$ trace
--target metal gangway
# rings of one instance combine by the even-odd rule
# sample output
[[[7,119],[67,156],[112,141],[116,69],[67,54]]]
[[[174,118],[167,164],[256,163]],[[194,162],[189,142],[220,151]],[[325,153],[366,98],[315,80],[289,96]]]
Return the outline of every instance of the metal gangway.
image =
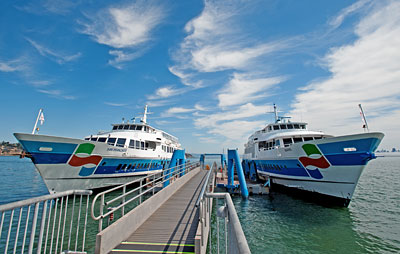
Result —
[[[160,253],[169,251],[191,253],[218,253],[223,250],[227,253],[250,253],[249,248],[229,193],[214,193],[216,164],[209,170],[202,170],[199,162],[186,162],[158,172],[152,173],[128,183],[109,189],[89,198],[91,191],[70,191],[40,197],[0,206],[1,217],[0,234],[0,253],[13,253],[86,253],[85,243],[91,239],[87,239],[87,223],[96,221],[98,225],[98,232],[96,236],[95,253],[130,253],[142,250],[147,253],[153,251]],[[222,205],[216,208],[217,200],[222,201]],[[221,220],[225,226],[219,227]]]

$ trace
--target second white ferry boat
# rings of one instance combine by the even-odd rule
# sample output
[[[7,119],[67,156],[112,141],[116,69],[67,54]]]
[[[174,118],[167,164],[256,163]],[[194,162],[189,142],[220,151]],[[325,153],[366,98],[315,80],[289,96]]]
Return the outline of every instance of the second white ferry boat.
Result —
[[[376,158],[374,153],[385,134],[378,132],[373,132],[335,137],[319,131],[311,131],[307,129],[307,123],[301,122],[290,122],[287,117],[279,117],[274,104],[275,123],[269,124],[264,128],[251,135],[245,145],[244,162],[256,168],[257,175],[261,178],[265,179],[269,178],[273,184],[310,192],[322,198],[325,203],[348,206],[362,172],[365,167],[370,160]]]
[[[26,152],[30,154],[32,161],[42,177],[50,193],[59,192],[72,189],[93,189],[122,184],[151,173],[160,172],[169,162],[174,151],[182,148],[177,138],[161,130],[154,128],[147,123],[147,104],[144,109],[144,114],[140,123],[128,123],[112,124],[112,130],[88,136],[83,139],[79,139],[33,134],[13,133]]]

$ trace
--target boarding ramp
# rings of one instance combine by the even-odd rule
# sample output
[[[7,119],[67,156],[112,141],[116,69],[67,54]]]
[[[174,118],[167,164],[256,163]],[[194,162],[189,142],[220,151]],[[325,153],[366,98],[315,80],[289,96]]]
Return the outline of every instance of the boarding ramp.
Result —
[[[0,253],[81,253],[85,253],[85,246],[89,204],[89,197],[93,191],[85,190],[71,190],[68,191],[37,197],[0,206],[1,219],[0,228]]]
[[[184,164],[179,164],[174,167],[165,169],[160,173],[151,174],[147,176],[126,184],[99,193],[93,198],[91,214],[92,218],[99,222],[99,232],[96,237],[96,244],[95,253],[110,253],[111,251],[120,253],[127,249],[131,250],[154,247],[160,248],[161,244],[168,244],[163,246],[168,249],[176,246],[180,244],[185,245],[186,239],[190,238],[187,233],[194,231],[189,228],[181,229],[178,222],[185,222],[185,220],[194,220],[196,214],[191,205],[195,203],[197,198],[195,193],[200,193],[202,179],[205,172],[200,169],[199,162],[187,162]],[[109,222],[111,217],[119,216],[120,218],[109,225],[103,222]],[[127,187],[136,183],[139,185],[129,191]],[[142,235],[138,238],[132,238],[135,233]],[[155,243],[153,238],[160,239],[160,241]],[[167,208],[165,213],[161,208],[162,206]],[[139,233],[146,229],[148,233]],[[162,224],[167,228],[161,229]],[[114,193],[121,192],[118,196]],[[152,223],[157,226],[152,228]],[[167,182],[170,184],[164,187]],[[177,227],[175,231],[173,229]]]

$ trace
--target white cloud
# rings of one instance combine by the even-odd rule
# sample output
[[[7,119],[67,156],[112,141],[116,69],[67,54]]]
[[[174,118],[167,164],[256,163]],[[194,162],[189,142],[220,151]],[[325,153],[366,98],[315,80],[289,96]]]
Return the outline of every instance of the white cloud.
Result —
[[[297,94],[296,101],[292,106],[291,116],[298,116],[302,114],[304,119],[309,121],[312,128],[322,129],[335,134],[343,134],[351,132],[361,132],[361,121],[359,117],[357,104],[362,103],[371,129],[385,132],[389,138],[383,142],[393,145],[400,139],[400,134],[394,126],[400,126],[400,52],[399,48],[400,42],[400,1],[386,1],[384,5],[380,2],[375,5],[373,11],[363,18],[355,28],[355,34],[359,37],[354,43],[333,49],[325,56],[325,66],[331,71],[331,76],[322,81],[313,82]]]
[[[175,107],[171,107],[173,108],[169,108],[166,112],[168,114],[175,114],[186,113],[195,111],[195,109],[191,108]]]
[[[95,15],[86,15],[90,22],[81,24],[84,26],[82,33],[90,35],[97,42],[120,50],[111,50],[110,54],[117,57],[109,62],[111,65],[121,68],[120,62],[130,61],[142,55],[143,51],[137,51],[137,46],[141,46],[152,38],[151,33],[161,22],[165,16],[165,10],[161,5],[156,5],[151,1],[140,0],[133,3],[106,8],[100,11]],[[136,48],[134,53],[133,48]]]
[[[256,58],[266,54],[274,52],[282,48],[284,44],[280,44],[274,43],[257,45],[252,47],[248,47],[240,45],[226,45],[225,43],[221,43],[216,45],[209,45],[196,49],[191,52],[192,56],[192,61],[193,67],[197,70],[201,72],[212,72],[225,70],[230,69],[247,69],[249,66]]]
[[[200,80],[193,80],[193,74],[190,74],[186,72],[185,67],[182,68],[177,66],[170,66],[168,68],[171,73],[179,78],[180,78],[181,82],[185,85],[193,88],[196,89],[203,87],[203,82]]]
[[[173,52],[172,56],[176,63],[176,65],[169,67],[170,72],[180,78],[182,83],[186,85],[199,87],[204,86],[204,82],[197,77],[203,73],[207,73],[228,70],[254,71],[256,69],[260,69],[261,58],[266,57],[288,47],[288,43],[284,41],[279,41],[267,42],[260,40],[257,41],[252,35],[248,35],[242,24],[238,21],[247,14],[246,9],[255,4],[253,2],[245,1],[214,1],[204,0],[204,8],[200,15],[187,23],[184,29],[188,34],[180,45],[178,49]],[[269,69],[263,64],[262,72],[265,72]]]
[[[265,125],[266,121],[262,120],[258,116],[266,115],[267,112],[271,110],[271,106],[263,105],[258,106],[251,103],[246,104],[231,110],[227,110],[199,116],[194,120],[194,126],[199,129],[204,129],[207,134],[202,136],[204,137],[199,139],[201,143],[213,143],[217,139],[220,148],[224,147],[235,148],[239,148],[242,152],[243,146],[250,134],[254,132],[255,130],[263,128]],[[257,121],[253,119],[257,117]]]
[[[219,144],[219,140],[217,138],[213,137],[198,137],[198,139],[201,143],[212,144]]]
[[[39,15],[51,13],[51,14],[66,15],[70,13],[73,9],[81,3],[81,1],[79,0],[75,1],[65,0],[37,0],[39,1],[35,1],[25,4],[27,5],[21,6],[16,6],[17,9],[23,11]]]
[[[122,69],[124,61],[125,62],[130,61],[135,59],[143,55],[145,51],[128,52],[121,50],[110,50],[109,53],[110,55],[115,56],[115,58],[108,61],[108,63],[118,69]]]
[[[161,114],[161,117],[174,117],[182,119],[186,119],[189,118],[185,115],[188,113],[194,113],[207,110],[207,109],[203,107],[198,104],[196,104],[193,108],[177,107],[172,107],[167,110]]]
[[[0,71],[5,72],[11,72],[22,71],[26,69],[26,65],[24,64],[24,60],[21,58],[17,58],[9,61],[0,61]]]
[[[160,107],[168,105],[172,103],[170,100],[155,100],[153,101],[147,101],[146,104],[147,105],[150,107]]]
[[[135,46],[149,40],[150,38],[150,31],[156,27],[161,21],[164,15],[161,7],[146,3],[145,1],[138,1],[130,5],[118,7],[112,7],[102,11],[94,18],[92,18],[92,24],[85,24],[85,28],[84,33],[92,35],[97,42],[103,44],[116,48],[123,48]]]
[[[255,101],[258,99],[267,97],[272,95],[271,91],[267,93],[266,90],[270,90],[276,85],[284,81],[284,77],[260,78],[254,78],[250,75],[246,74],[241,74],[235,73],[227,85],[219,92],[217,96],[219,101],[219,107],[224,107],[242,104],[249,102]]]
[[[61,53],[59,53],[55,51],[45,47],[41,45],[29,38],[25,38],[39,53],[39,54],[52,60],[53,61],[57,62],[59,64],[63,64],[67,62],[73,61],[79,58],[82,54],[79,52],[75,54],[71,55],[65,55]]]
[[[329,25],[331,25],[334,29],[340,26],[343,22],[345,18],[353,13],[358,11],[368,4],[371,3],[371,0],[360,0],[345,8],[337,15],[329,21]]]
[[[147,96],[148,99],[151,100],[163,99],[181,94],[185,92],[187,90],[183,89],[176,89],[172,86],[165,86],[158,88],[155,92],[155,94]]]
[[[7,72],[13,72],[18,70],[18,66],[13,66],[12,64],[3,62],[0,62],[0,71]]]
[[[105,102],[103,103],[110,106],[119,107],[123,107],[129,105],[127,104],[119,103]]]
[[[37,80],[33,81],[30,81],[31,84],[36,87],[42,87],[51,85],[54,82],[47,80]]]
[[[238,145],[239,143],[242,149],[245,142],[251,133],[256,129],[260,129],[265,126],[265,122],[263,121],[253,121],[233,120],[235,121],[230,121],[218,124],[217,128],[213,128],[208,131],[208,133],[215,134],[223,136],[228,139],[231,140],[239,141]]]
[[[48,89],[50,90],[41,89],[36,90],[41,93],[46,94],[52,97],[60,99],[73,100],[77,99],[76,98],[75,96],[67,95],[65,95],[63,91],[59,90],[54,90]]]
[[[194,121],[196,127],[203,128],[208,128],[208,127],[212,128],[218,126],[222,122],[248,118],[265,114],[269,111],[271,107],[266,105],[257,106],[251,103],[246,104],[241,106],[235,109],[231,110],[227,110],[215,113],[210,114],[200,117]]]

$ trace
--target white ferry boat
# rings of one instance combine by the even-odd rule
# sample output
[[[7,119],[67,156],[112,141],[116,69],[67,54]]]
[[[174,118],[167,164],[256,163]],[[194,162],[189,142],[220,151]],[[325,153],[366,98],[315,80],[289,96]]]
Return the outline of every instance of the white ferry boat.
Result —
[[[339,205],[348,206],[362,172],[368,162],[375,157],[374,153],[385,134],[378,132],[374,132],[334,137],[319,131],[311,131],[307,129],[307,122],[291,122],[288,117],[281,117],[277,115],[276,107],[274,104],[275,123],[269,124],[264,128],[251,135],[245,145],[244,162],[251,166],[255,166],[258,177],[265,180],[269,178],[273,184],[313,193],[316,197],[321,198],[328,203]]]
[[[160,172],[170,160],[174,151],[181,148],[177,138],[161,130],[154,128],[147,123],[147,104],[144,109],[144,114],[140,123],[128,123],[112,124],[112,130],[88,136],[83,139],[78,139],[32,134],[13,133],[30,157],[35,166],[41,175],[50,193],[59,192],[72,189],[93,189],[122,184],[151,173]]]

